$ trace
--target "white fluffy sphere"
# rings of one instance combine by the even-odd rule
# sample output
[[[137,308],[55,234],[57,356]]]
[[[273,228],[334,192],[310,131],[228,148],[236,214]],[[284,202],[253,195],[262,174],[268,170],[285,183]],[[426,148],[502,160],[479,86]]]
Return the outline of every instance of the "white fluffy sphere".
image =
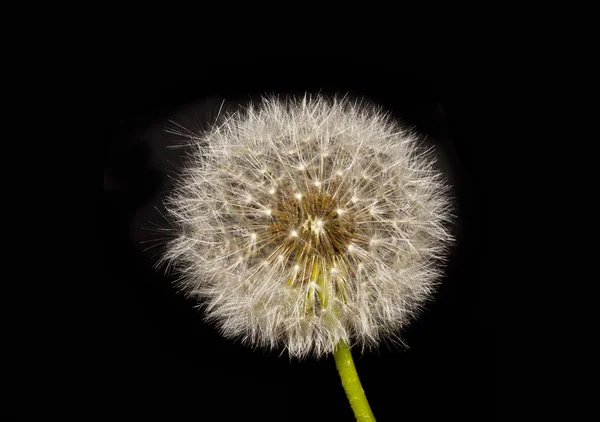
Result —
[[[434,159],[419,148],[416,135],[392,120],[379,109],[346,100],[308,97],[285,100],[271,98],[225,117],[206,132],[192,137],[193,151],[176,188],[167,201],[168,216],[177,229],[177,237],[169,243],[163,259],[176,267],[181,275],[180,286],[203,302],[206,315],[217,324],[223,335],[260,347],[285,349],[294,357],[332,353],[338,341],[369,347],[396,336],[399,328],[409,321],[432,292],[452,238],[447,228],[452,216],[448,185],[434,165]]]

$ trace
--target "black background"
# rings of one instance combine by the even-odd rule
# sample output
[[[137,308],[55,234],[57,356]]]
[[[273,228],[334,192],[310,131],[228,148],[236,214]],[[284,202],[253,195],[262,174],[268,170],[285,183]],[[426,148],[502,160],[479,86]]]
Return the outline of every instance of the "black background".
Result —
[[[441,152],[441,162],[454,185],[458,219],[456,229],[457,243],[438,292],[421,317],[402,333],[407,348],[385,346],[363,355],[354,353],[357,368],[373,410],[379,421],[405,421],[442,420],[485,421],[495,419],[494,363],[490,347],[493,334],[490,297],[483,266],[487,245],[485,182],[482,148],[486,146],[476,118],[482,108],[473,93],[480,89],[474,81],[441,68],[405,70],[405,65],[352,58],[273,57],[250,60],[214,61],[186,71],[162,73],[154,69],[151,62],[130,60],[103,79],[100,109],[104,142],[104,187],[100,203],[100,233],[105,253],[101,287],[110,299],[100,315],[104,328],[102,360],[106,363],[105,384],[99,390],[99,407],[122,417],[155,416],[160,419],[179,420],[349,421],[353,418],[331,358],[299,362],[221,338],[212,325],[206,324],[192,302],[177,293],[171,284],[173,277],[153,268],[159,248],[154,228],[160,223],[160,201],[170,185],[169,173],[175,171],[183,149],[171,148],[178,140],[164,132],[166,119],[175,117],[199,128],[213,117],[224,99],[226,106],[241,103],[262,93],[301,94],[306,91],[366,96],[427,136]]]

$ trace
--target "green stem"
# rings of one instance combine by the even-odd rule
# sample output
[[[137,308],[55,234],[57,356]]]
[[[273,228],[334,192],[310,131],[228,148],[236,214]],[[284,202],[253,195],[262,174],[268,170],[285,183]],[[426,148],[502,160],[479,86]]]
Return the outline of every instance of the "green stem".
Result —
[[[345,391],[357,421],[361,422],[370,421],[376,421],[372,412],[365,394],[355,367],[350,349],[342,339],[338,344],[334,352],[334,357],[339,374]]]

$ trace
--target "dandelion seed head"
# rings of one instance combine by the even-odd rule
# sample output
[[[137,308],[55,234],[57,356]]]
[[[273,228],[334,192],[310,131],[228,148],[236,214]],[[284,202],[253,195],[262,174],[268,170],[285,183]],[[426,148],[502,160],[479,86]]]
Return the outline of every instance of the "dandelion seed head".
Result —
[[[332,353],[339,340],[369,348],[397,336],[398,330],[410,321],[433,292],[452,238],[447,227],[452,218],[448,186],[429,155],[419,149],[416,138],[377,108],[343,100],[318,97],[284,100],[269,98],[230,115],[208,132],[190,137],[194,151],[167,203],[170,218],[179,235],[168,244],[163,260],[174,264],[181,275],[181,286],[204,303],[206,316],[216,323],[223,335],[255,346],[284,349],[292,356],[301,358]]]

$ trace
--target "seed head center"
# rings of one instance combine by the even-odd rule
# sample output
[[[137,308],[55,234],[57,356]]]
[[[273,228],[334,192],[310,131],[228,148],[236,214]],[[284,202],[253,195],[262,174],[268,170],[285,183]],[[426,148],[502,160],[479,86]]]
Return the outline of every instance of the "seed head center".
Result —
[[[302,225],[303,232],[310,232],[316,237],[325,233],[324,228],[324,222],[322,218],[317,216],[314,217],[308,214],[306,219]]]
[[[313,188],[301,193],[282,189],[278,191],[277,213],[269,230],[271,234],[270,237],[280,239],[273,243],[293,262],[309,260],[316,260],[325,264],[333,263],[337,260],[342,259],[348,245],[354,236],[355,230],[354,218],[351,212],[339,213],[340,206],[334,197],[323,189]]]

